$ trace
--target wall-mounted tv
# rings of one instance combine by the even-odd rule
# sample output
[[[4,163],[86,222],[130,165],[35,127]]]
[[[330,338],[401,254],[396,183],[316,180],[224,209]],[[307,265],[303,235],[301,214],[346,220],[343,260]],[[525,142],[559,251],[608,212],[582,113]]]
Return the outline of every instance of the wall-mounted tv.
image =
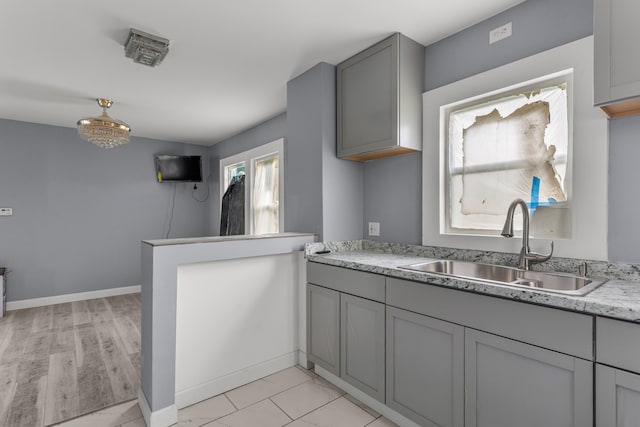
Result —
[[[155,155],[156,177],[158,182],[202,182],[202,165],[201,156],[169,155]]]

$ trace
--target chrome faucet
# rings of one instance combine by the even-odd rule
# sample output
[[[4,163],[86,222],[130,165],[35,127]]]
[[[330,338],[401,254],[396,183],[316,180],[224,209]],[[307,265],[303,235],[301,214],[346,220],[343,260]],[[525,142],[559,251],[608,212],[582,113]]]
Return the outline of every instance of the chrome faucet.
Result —
[[[516,207],[520,206],[522,211],[523,219],[522,247],[519,258],[519,269],[529,270],[532,264],[545,262],[550,258],[553,252],[553,240],[551,243],[551,251],[548,255],[532,252],[531,253],[529,246],[529,210],[526,203],[521,199],[516,199],[509,206],[504,226],[501,235],[508,238],[513,237],[513,219]]]

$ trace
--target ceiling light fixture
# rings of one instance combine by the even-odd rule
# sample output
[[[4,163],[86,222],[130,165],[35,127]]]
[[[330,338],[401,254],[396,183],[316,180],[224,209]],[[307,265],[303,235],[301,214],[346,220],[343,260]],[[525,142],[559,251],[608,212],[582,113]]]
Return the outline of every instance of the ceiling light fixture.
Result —
[[[119,120],[111,118],[106,111],[113,103],[111,100],[100,98],[95,99],[103,109],[103,115],[93,118],[83,118],[77,122],[79,136],[88,141],[102,148],[111,148],[125,144],[130,142],[129,134],[131,130],[127,124]]]
[[[168,52],[169,40],[161,37],[157,36],[132,28],[131,28],[128,38],[125,44],[125,56],[133,59],[134,62],[149,66],[154,67],[160,64],[166,56]]]

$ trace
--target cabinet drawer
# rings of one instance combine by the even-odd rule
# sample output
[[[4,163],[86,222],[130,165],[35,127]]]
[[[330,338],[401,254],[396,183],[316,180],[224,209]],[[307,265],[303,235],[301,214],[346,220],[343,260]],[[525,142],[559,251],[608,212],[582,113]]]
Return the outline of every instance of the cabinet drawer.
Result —
[[[380,302],[385,302],[385,278],[384,276],[316,263],[307,262],[307,281],[311,283],[342,292],[358,296]]]
[[[596,321],[596,357],[598,362],[635,372],[640,374],[640,324],[598,317]]]
[[[465,326],[589,360],[593,360],[593,316],[575,313],[482,295],[425,284],[392,278],[387,278],[387,304]]]

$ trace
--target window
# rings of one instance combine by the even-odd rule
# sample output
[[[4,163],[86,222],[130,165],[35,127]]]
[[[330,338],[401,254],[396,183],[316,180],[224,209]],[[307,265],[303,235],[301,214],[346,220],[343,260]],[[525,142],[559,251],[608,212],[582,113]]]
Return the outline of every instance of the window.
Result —
[[[220,160],[220,189],[221,211],[224,217],[229,211],[231,215],[243,215],[237,212],[244,212],[244,218],[241,219],[242,227],[230,227],[236,231],[226,234],[260,234],[277,233],[283,231],[283,210],[281,204],[283,197],[283,150],[284,140],[280,139],[248,151]],[[243,180],[244,194],[238,193],[241,198],[242,209],[231,212],[223,207],[224,196],[231,185]],[[239,218],[231,218],[232,221]]]
[[[548,239],[554,240],[554,256],[588,259],[607,259],[607,230],[608,146],[607,117],[598,109],[593,107],[593,35],[484,72],[427,91],[423,95],[422,208],[422,241],[424,245],[513,253],[519,251],[521,244],[520,233],[513,239],[501,238],[498,230],[478,230],[452,229],[445,214],[449,189],[447,173],[448,113],[482,103],[482,97],[488,101],[528,92],[538,84],[541,89],[567,82],[568,120],[568,135],[567,172],[564,178],[564,187],[568,200],[565,207],[544,207],[536,210],[531,219],[532,251],[547,252],[549,244]],[[506,208],[498,222],[502,224],[506,215]],[[543,82],[539,76],[548,76]],[[570,215],[557,213],[571,211]]]
[[[445,112],[446,157],[445,172],[447,186],[443,190],[445,213],[441,231],[453,234],[495,234],[502,229],[505,214],[511,201],[519,197],[528,204],[531,214],[538,217],[538,236],[545,235],[561,238],[571,238],[571,227],[565,226],[569,213],[570,178],[568,165],[569,151],[569,124],[568,91],[572,71],[568,71],[541,78],[534,82],[527,82],[499,93],[484,95],[450,105]]]

